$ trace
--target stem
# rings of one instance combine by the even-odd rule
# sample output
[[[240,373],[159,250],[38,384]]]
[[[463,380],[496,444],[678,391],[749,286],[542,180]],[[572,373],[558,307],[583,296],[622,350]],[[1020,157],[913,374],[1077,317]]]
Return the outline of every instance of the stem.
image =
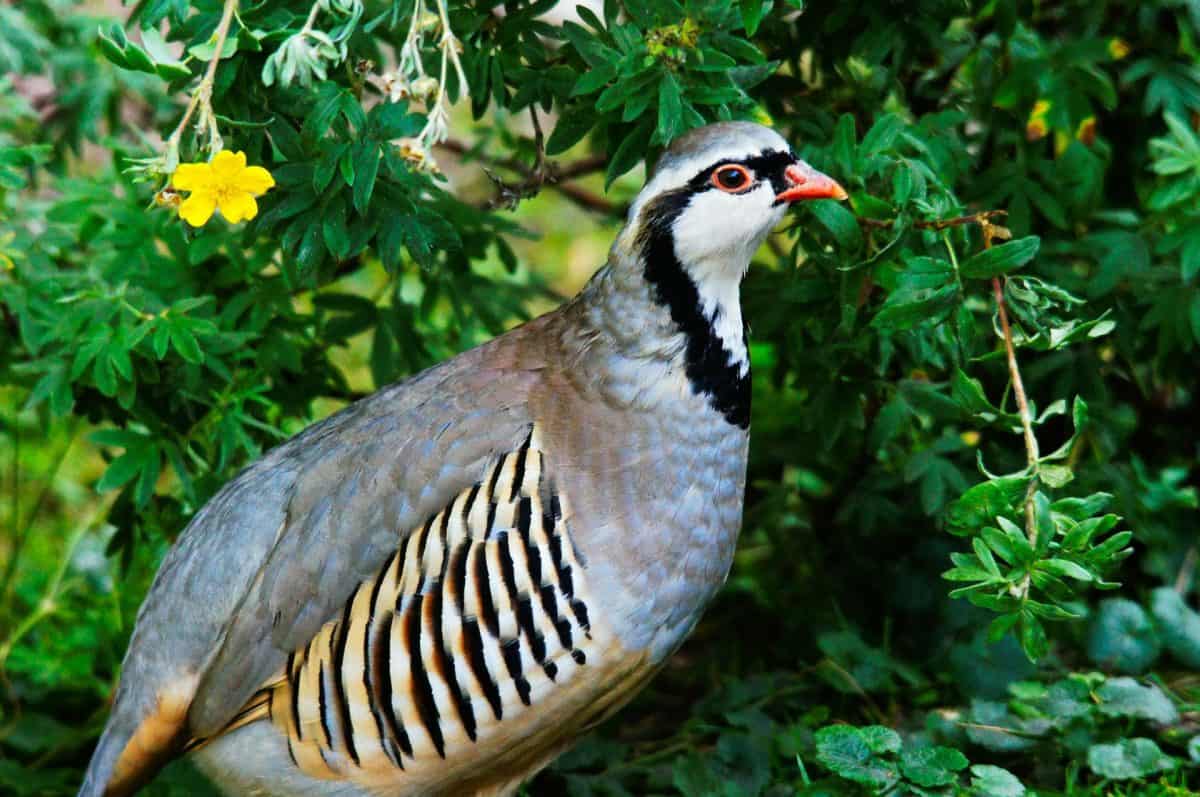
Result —
[[[167,140],[168,148],[177,147],[184,131],[197,107],[203,104],[207,106],[211,99],[211,94],[217,68],[221,58],[231,23],[238,4],[238,0],[225,0],[223,12],[215,32],[215,51],[198,86],[193,93],[182,119]]]
[[[1186,595],[1191,586],[1193,571],[1197,564],[1197,560],[1200,555],[1200,548],[1194,543],[1188,550],[1184,557],[1181,567],[1174,584],[1175,591],[1181,595]]]
[[[994,218],[1006,215],[1007,211],[1001,210],[989,210],[977,213],[945,219],[923,220],[916,221],[912,223],[913,228],[940,231],[947,228],[987,222]],[[857,217],[857,221],[863,226],[884,229],[891,229],[895,224],[896,219],[875,219],[863,217]]]
[[[603,156],[586,157],[560,167],[552,161],[545,161],[546,176],[539,186],[548,186],[585,209],[608,215],[622,215],[626,208],[567,181],[602,170],[606,165],[606,160]],[[498,158],[471,152],[471,148],[463,142],[455,139],[448,139],[436,145],[440,148],[461,156],[468,155],[494,168],[502,168],[517,172],[528,182],[536,171],[515,158]],[[513,193],[520,190],[521,186],[500,185],[501,192]],[[486,208],[494,207],[497,199],[489,199],[481,205]]]
[[[105,517],[115,498],[115,493],[114,498],[106,501],[101,505],[88,523],[80,527],[71,537],[57,569],[35,607],[9,635],[0,645],[0,673],[4,669],[7,658],[18,641],[42,620],[54,614],[59,608],[56,601],[62,589],[65,576],[78,545],[88,531],[92,530],[98,523],[103,523],[97,519]]]
[[[992,281],[993,291],[1002,328],[1011,382],[1023,431],[1027,465],[1032,473],[1024,502],[1026,521],[1026,534],[1031,544],[1036,548],[1038,535],[1034,499],[1037,481],[1036,476],[1039,458],[1038,444],[1033,429],[1032,420],[1025,391],[1017,361],[1012,333],[1003,296],[1003,289],[999,277],[994,277]],[[1022,591],[1027,594],[1028,580],[1022,583]]]
[[[13,527],[16,531],[14,542],[0,582],[0,605],[6,604],[13,585],[16,568],[28,538],[30,530],[50,494],[60,469],[74,443],[79,425],[78,419],[73,419],[69,426],[67,443],[55,459],[46,475],[44,484],[22,524],[18,524],[16,512],[19,492],[14,480],[12,500],[14,506]],[[14,452],[14,478],[19,472],[19,437],[17,437],[18,448]],[[19,435],[19,430],[14,426],[14,432]]]

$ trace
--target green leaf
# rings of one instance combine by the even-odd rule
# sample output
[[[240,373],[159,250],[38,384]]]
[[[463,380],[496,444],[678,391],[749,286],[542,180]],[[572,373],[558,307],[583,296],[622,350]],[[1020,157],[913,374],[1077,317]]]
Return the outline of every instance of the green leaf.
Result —
[[[666,144],[675,138],[682,129],[682,101],[680,87],[673,74],[669,71],[663,75],[659,85],[658,117],[656,134],[654,140],[659,143]]]
[[[918,325],[933,325],[944,319],[953,308],[958,299],[958,288],[954,285],[948,285],[935,290],[925,289],[916,291],[904,290],[893,291],[871,321],[871,325],[885,330],[898,331],[906,330]]]
[[[581,76],[575,84],[571,93],[572,97],[584,96],[601,90],[617,77],[617,68],[615,63],[605,62],[590,69]]]
[[[885,151],[891,147],[904,125],[903,120],[893,114],[888,113],[879,117],[864,137],[859,147],[859,152],[869,157]]]
[[[382,155],[377,145],[370,141],[360,141],[355,147],[353,165],[354,169],[353,190],[353,204],[360,214],[366,215],[375,186]]]
[[[1140,673],[1150,668],[1157,659],[1161,650],[1161,642],[1146,612],[1136,603],[1127,599],[1113,598],[1102,602],[1089,628],[1087,647],[1087,655],[1094,664],[1121,672]]]
[[[862,234],[856,218],[842,203],[835,200],[827,199],[825,200],[816,200],[806,203],[807,207],[817,219],[834,237],[841,248],[856,251],[862,244]]]
[[[860,729],[849,726],[834,725],[820,729],[816,732],[817,760],[837,776],[858,783],[881,789],[889,788],[900,779],[894,763],[877,758],[868,741]]]
[[[567,106],[560,116],[546,144],[547,155],[558,155],[575,145],[591,130],[597,119],[594,109],[584,102],[579,102]]]
[[[1052,558],[1039,563],[1038,567],[1043,570],[1054,575],[1073,579],[1084,582],[1094,581],[1093,575],[1089,570],[1070,560],[1059,558]]]
[[[950,505],[946,512],[946,520],[952,532],[961,534],[993,522],[993,518],[1009,511],[1012,507],[1024,494],[1029,478],[1022,476],[1004,476],[980,483],[967,490],[959,499]]]
[[[1035,257],[1040,246],[1040,239],[1036,236],[1029,236],[1007,242],[982,251],[969,258],[960,265],[960,272],[963,277],[985,279],[1006,274],[1026,264]]]
[[[863,727],[859,729],[861,735],[873,753],[880,754],[896,753],[900,751],[902,744],[901,736],[893,730],[884,726],[873,725]]]
[[[1193,670],[1200,670],[1200,614],[1188,607],[1182,595],[1172,587],[1163,587],[1153,591],[1151,599],[1151,612],[1164,646],[1179,663]]]
[[[754,36],[764,16],[770,9],[772,5],[772,0],[739,0],[739,5],[743,26],[748,36]]]
[[[1125,780],[1143,778],[1156,773],[1173,769],[1178,765],[1178,761],[1172,757],[1164,754],[1153,740],[1145,738],[1124,739],[1110,744],[1094,744],[1088,750],[1087,760],[1089,767],[1097,776],[1113,780]]]
[[[968,759],[958,750],[941,746],[918,749],[904,752],[900,760],[900,769],[904,777],[919,786],[930,788],[957,783],[957,773],[968,766]]]
[[[1179,713],[1168,696],[1156,685],[1143,685],[1129,677],[1111,678],[1096,690],[1096,696],[1099,701],[1098,710],[1104,715],[1143,719],[1163,725],[1173,724],[1179,720]]]
[[[645,151],[646,145],[653,130],[652,125],[649,120],[645,120],[629,132],[610,156],[609,162],[605,174],[605,189],[607,190],[614,180],[634,167],[638,163]]]
[[[970,771],[972,775],[971,784],[971,793],[973,797],[1024,797],[1027,792],[1024,786],[1016,776],[1004,769],[993,765],[979,764],[971,766]]]
[[[1019,625],[1019,639],[1022,649],[1030,661],[1036,663],[1045,657],[1049,651],[1049,644],[1044,627],[1039,619],[1031,613],[1027,612],[1022,615]]]

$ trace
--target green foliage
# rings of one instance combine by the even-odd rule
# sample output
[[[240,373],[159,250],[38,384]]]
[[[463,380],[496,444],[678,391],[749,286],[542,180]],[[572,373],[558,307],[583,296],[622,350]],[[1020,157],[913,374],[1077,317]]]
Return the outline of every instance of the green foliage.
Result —
[[[526,788],[529,794],[836,795],[1189,795],[1200,766],[1200,616],[1197,612],[1197,351],[1200,346],[1200,87],[1195,4],[1175,2],[787,2],[715,0],[608,2],[561,25],[542,16],[557,4],[367,0],[241,2],[144,0],[113,21],[69,0],[28,0],[0,9],[0,481],[0,784],[26,794],[70,794],[100,726],[137,607],[166,548],[201,505],[249,460],[347,402],[484,340],[548,307],[600,262],[640,177],[628,174],[680,133],[715,119],[752,118],[775,125],[808,161],[846,186],[851,201],[805,203],[753,264],[743,289],[754,363],[754,428],[744,530],[731,581],[686,647],[640,700]],[[276,178],[249,224],[184,225],[168,179],[179,163],[204,162],[219,148],[240,151]],[[176,766],[151,793],[202,794],[197,776]]]

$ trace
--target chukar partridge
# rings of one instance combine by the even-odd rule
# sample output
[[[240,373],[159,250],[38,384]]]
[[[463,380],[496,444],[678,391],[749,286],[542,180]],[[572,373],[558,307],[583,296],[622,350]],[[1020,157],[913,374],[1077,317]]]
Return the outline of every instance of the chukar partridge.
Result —
[[[777,132],[751,123],[721,123],[695,130],[672,143],[637,197],[603,267],[576,298],[549,314],[350,406],[276,448],[234,479],[200,510],[166,558],[138,616],[112,712],[79,793],[85,797],[130,794],[172,758],[187,753],[225,792],[238,795],[506,795],[636,694],[681,643],[728,574],[741,521],[750,411],[750,370],[738,285],[755,251],[794,199],[846,196],[840,185],[798,159]]]

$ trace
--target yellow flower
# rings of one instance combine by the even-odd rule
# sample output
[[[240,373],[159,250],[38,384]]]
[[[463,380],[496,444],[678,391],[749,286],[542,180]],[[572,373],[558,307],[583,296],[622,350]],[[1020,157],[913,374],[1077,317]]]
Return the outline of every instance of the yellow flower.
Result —
[[[1080,122],[1074,136],[1086,146],[1090,147],[1094,144],[1096,137],[1096,120],[1094,116],[1088,116]]]
[[[1107,48],[1111,57],[1116,60],[1120,60],[1128,56],[1131,51],[1130,45],[1120,38],[1113,38],[1109,40]]]
[[[1045,118],[1052,106],[1050,101],[1043,99],[1038,99],[1035,104],[1026,123],[1026,136],[1028,141],[1034,141],[1045,137],[1050,130]]]
[[[181,164],[172,176],[171,184],[174,189],[190,192],[190,196],[178,206],[179,215],[193,227],[204,226],[217,209],[228,222],[235,223],[254,218],[259,210],[255,198],[275,186],[275,181],[265,168],[258,166],[246,166],[245,153],[222,150],[208,163]]]

